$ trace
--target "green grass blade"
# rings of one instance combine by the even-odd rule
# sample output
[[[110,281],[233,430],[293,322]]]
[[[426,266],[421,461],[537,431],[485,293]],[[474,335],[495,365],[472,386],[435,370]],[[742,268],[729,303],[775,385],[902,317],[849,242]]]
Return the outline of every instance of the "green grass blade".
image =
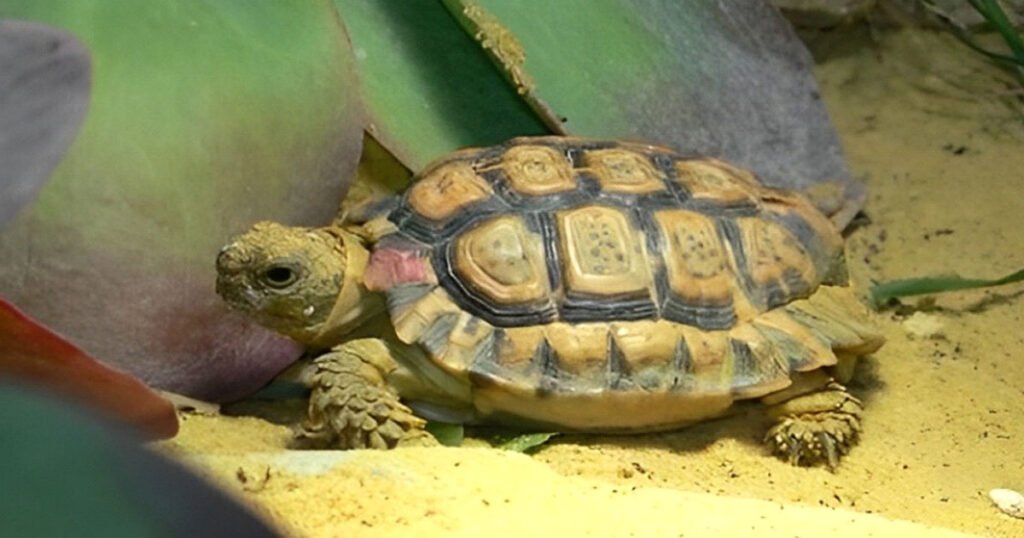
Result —
[[[989,58],[997,62],[1013,65],[1018,63],[1017,58],[1009,55],[1003,54],[989,50],[975,43],[967,31],[956,27],[950,27],[954,36],[970,49]]]
[[[537,448],[545,444],[552,438],[559,434],[552,432],[544,432],[542,433],[530,433],[516,436],[497,445],[499,449],[525,453]]]
[[[987,23],[999,33],[1011,54],[1005,54],[987,49],[976,43],[971,32],[964,26],[939,9],[932,0],[922,0],[922,5],[936,16],[950,31],[955,37],[968,47],[1007,68],[1024,84],[1024,41],[997,0],[967,0],[973,9],[978,12]]]
[[[987,49],[976,43],[968,29],[936,6],[932,0],[923,0],[923,5],[946,26],[953,36],[970,49],[998,63],[1005,64],[1012,66],[1019,63],[1018,57],[997,52]],[[973,7],[991,24],[996,25],[989,18],[979,0],[968,0]]]
[[[1024,281],[1024,269],[994,280],[964,278],[959,276],[927,277],[895,280],[874,286],[870,292],[872,304],[877,308],[894,298],[944,292],[999,286],[1012,283]]]
[[[426,431],[436,438],[441,445],[453,447],[461,446],[464,440],[464,427],[460,424],[453,424],[433,421],[429,421],[426,426]]]
[[[971,0],[971,5],[985,18],[988,23],[992,25],[1001,36],[1014,55],[1016,63],[1024,68],[1024,41],[1016,30],[1014,26],[997,0]]]

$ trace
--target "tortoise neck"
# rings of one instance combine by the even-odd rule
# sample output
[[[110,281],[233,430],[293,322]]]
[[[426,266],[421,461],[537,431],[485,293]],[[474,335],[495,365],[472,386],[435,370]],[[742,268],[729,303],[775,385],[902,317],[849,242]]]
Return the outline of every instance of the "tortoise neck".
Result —
[[[312,343],[318,347],[329,347],[338,344],[342,337],[362,325],[369,319],[381,313],[385,308],[384,295],[367,290],[364,284],[364,275],[369,259],[369,252],[358,236],[338,228],[327,228],[328,233],[337,238],[341,244],[345,253],[345,270],[337,300],[321,330]]]

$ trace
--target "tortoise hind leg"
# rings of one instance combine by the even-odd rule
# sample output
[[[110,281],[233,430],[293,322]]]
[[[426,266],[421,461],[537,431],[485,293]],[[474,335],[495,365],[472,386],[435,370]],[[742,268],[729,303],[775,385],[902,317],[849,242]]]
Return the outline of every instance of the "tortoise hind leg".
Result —
[[[860,418],[863,408],[862,403],[844,387],[822,371],[807,373],[791,388],[763,399],[769,406],[768,413],[776,422],[767,432],[765,440],[774,452],[786,458],[793,465],[825,463],[831,469],[835,469],[841,456],[846,454],[857,441],[861,427]]]
[[[378,339],[367,338],[346,342],[314,360],[316,370],[311,377],[312,392],[310,398],[307,418],[302,423],[299,438],[315,446],[346,449],[365,448],[385,449],[392,448],[411,430],[423,428],[425,423],[400,401],[396,390],[385,381],[398,367],[387,344]]]

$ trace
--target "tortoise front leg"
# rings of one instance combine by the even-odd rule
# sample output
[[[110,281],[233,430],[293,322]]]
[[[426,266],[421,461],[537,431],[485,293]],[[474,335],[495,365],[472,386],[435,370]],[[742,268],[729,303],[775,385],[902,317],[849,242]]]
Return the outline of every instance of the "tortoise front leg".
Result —
[[[392,448],[411,430],[424,428],[425,423],[400,401],[397,391],[386,382],[387,376],[398,368],[389,348],[381,339],[367,338],[346,342],[314,360],[315,370],[310,379],[312,392],[310,398],[307,418],[302,422],[300,437],[316,446],[346,449],[363,448],[385,449]]]
[[[777,421],[767,432],[765,440],[774,452],[786,458],[793,465],[824,463],[831,469],[835,469],[841,456],[846,454],[857,441],[861,429],[860,422],[863,406],[859,399],[850,394],[845,387],[828,376],[821,373],[794,385],[793,390],[769,396],[764,399],[769,405],[768,414]]]

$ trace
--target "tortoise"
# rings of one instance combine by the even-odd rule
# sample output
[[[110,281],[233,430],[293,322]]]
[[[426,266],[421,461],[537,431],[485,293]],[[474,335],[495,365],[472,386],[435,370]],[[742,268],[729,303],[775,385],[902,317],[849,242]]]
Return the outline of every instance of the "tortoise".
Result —
[[[495,147],[462,149],[437,160],[417,175],[407,191],[336,225],[314,229],[261,222],[223,248],[217,259],[217,291],[230,306],[314,350],[323,350],[302,377],[312,390],[300,436],[314,444],[344,448],[390,448],[429,419],[455,423],[492,423],[557,431],[623,433],[671,430],[723,414],[734,401],[759,398],[767,404],[774,421],[765,442],[793,463],[834,465],[858,438],[862,404],[843,387],[856,357],[878,350],[883,341],[845,281],[841,236],[834,223],[801,193],[762,185],[752,173],[712,158],[686,157],[659,145],[550,136],[516,138]]]

